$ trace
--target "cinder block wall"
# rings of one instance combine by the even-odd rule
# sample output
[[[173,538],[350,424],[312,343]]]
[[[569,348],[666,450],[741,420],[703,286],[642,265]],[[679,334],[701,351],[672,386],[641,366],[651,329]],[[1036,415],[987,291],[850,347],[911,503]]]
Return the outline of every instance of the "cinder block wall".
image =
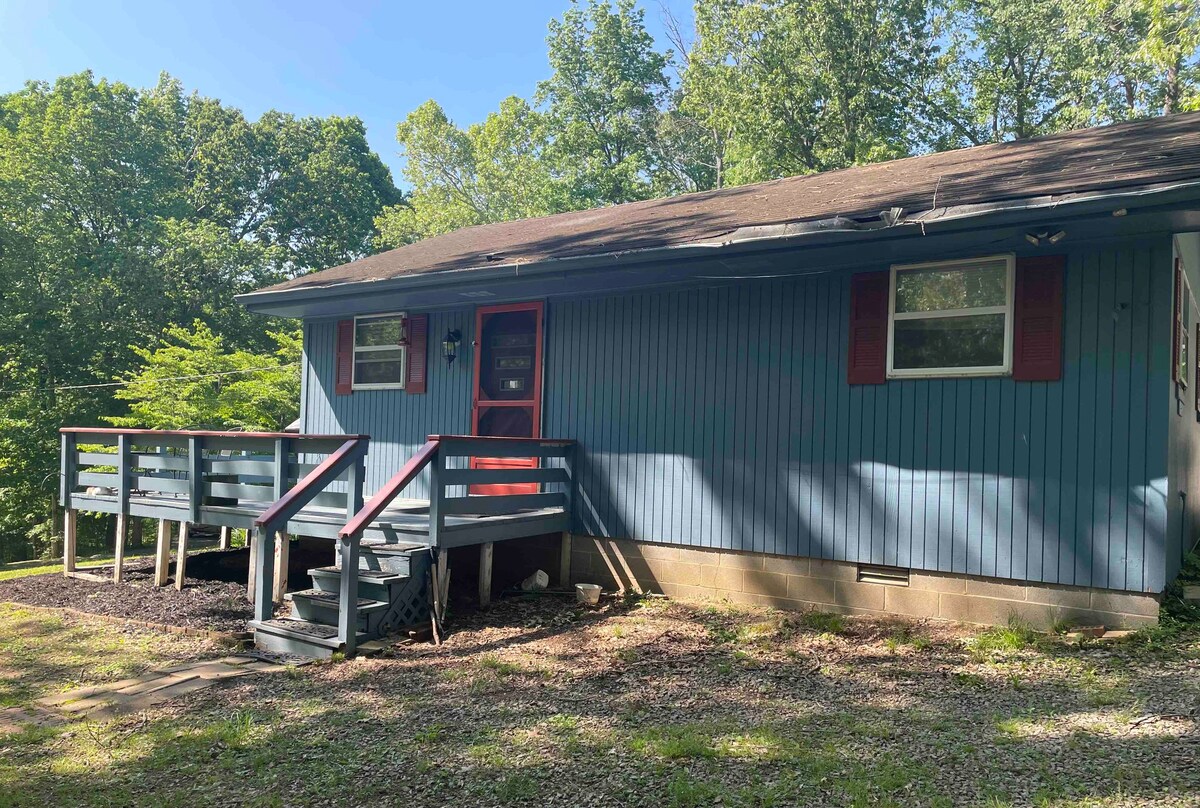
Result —
[[[858,582],[858,565],[852,563],[672,546],[653,543],[574,536],[571,544],[571,582],[592,582],[608,588],[623,588],[664,594],[683,600],[722,600],[787,609],[947,619],[986,625],[1004,624],[1013,614],[1039,628],[1050,628],[1056,621],[1069,620],[1082,625],[1102,624],[1111,628],[1135,628],[1158,623],[1159,602],[1155,595],[1011,581],[952,574],[911,571],[907,586]]]

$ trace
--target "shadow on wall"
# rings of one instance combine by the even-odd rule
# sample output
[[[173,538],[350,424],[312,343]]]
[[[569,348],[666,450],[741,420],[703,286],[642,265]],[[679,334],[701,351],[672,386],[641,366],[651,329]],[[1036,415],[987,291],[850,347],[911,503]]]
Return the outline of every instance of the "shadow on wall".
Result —
[[[1161,559],[1166,520],[1166,479],[1119,489],[1048,478],[1025,479],[979,470],[923,470],[867,461],[841,466],[784,464],[767,473],[756,458],[727,459],[719,470],[703,460],[674,455],[608,455],[579,452],[581,490],[577,499],[576,532],[607,539],[630,538],[682,546],[876,564],[969,575],[1138,591],[1158,591],[1166,584],[1156,559]],[[649,569],[609,549],[604,555],[614,580],[632,584]],[[628,479],[637,467],[652,470],[631,489],[615,492],[610,481]]]

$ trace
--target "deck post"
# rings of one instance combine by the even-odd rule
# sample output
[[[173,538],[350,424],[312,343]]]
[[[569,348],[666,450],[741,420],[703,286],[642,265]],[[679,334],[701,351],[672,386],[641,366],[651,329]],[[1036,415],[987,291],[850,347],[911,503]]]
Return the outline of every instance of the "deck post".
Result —
[[[566,589],[570,584],[572,534],[568,531],[564,531],[560,539],[559,558],[558,585]]]
[[[77,478],[77,435],[73,432],[63,432],[61,436],[60,481],[60,505],[67,510],[71,508],[71,495],[75,487]]]
[[[480,545],[479,579],[478,584],[480,608],[487,609],[491,603],[494,542],[486,542]]]
[[[64,577],[71,577],[75,571],[76,565],[77,539],[77,510],[69,508],[64,511],[63,538],[63,565]]]
[[[448,550],[440,547],[437,551],[435,564],[433,572],[433,593],[435,623],[439,628],[444,625],[449,585],[449,567]]]
[[[254,531],[251,529],[246,529],[246,544],[249,554],[249,559],[246,590],[247,592],[247,599],[252,602],[255,600],[255,587],[257,564],[257,543],[254,537]]]
[[[112,579],[115,584],[122,580],[125,545],[129,514],[129,506],[132,472],[130,436],[122,434],[117,436],[118,472],[118,508],[116,517],[115,534],[114,565]]]
[[[429,536],[431,546],[435,548],[439,547],[441,534],[445,521],[443,509],[445,498],[445,486],[441,483],[442,473],[446,466],[446,456],[444,452],[438,451],[429,464],[430,478],[429,524]]]
[[[219,540],[218,549],[223,550],[228,550],[231,548],[232,534],[232,528],[228,526],[221,526],[219,533]]]
[[[112,577],[112,583],[121,583],[123,575],[123,565],[125,550],[125,544],[129,518],[128,514],[124,513],[116,513],[114,563]]]
[[[201,506],[204,500],[203,467],[203,437],[193,435],[188,438],[188,474],[189,522],[199,525],[201,518]]]
[[[273,531],[268,524],[255,528],[253,539],[255,545],[254,584],[254,616],[257,621],[264,621],[272,619],[274,615],[274,603],[268,593],[272,593],[274,558],[270,542]]]
[[[185,521],[180,524],[177,552],[175,580],[175,588],[181,591],[183,587],[186,574],[187,552],[187,546],[190,533],[190,523]]]
[[[273,602],[278,603],[283,602],[285,593],[289,582],[288,573],[290,542],[290,536],[285,531],[281,530],[275,532],[275,566],[273,582]]]
[[[344,645],[344,652],[348,657],[356,652],[357,635],[359,562],[361,534],[339,538],[339,558],[341,565],[341,574],[339,592],[339,611],[338,638]],[[363,507],[363,488],[365,480],[365,460],[361,458],[347,469],[347,521],[351,520]]]
[[[341,572],[339,594],[338,639],[343,645],[345,656],[352,656],[356,650],[358,619],[358,580],[360,549],[360,540],[356,535],[339,538],[339,554],[341,565]]]
[[[159,519],[155,559],[154,586],[159,587],[166,585],[169,575],[170,547],[171,543],[172,523],[165,519]]]
[[[275,443],[275,463],[273,487],[274,500],[279,501],[289,489],[289,457],[291,440],[285,438],[276,438]]]

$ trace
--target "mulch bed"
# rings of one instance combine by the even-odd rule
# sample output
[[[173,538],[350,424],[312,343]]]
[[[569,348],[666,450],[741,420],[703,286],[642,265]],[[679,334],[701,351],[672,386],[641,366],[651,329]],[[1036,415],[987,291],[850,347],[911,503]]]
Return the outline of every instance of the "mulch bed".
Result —
[[[44,607],[63,607],[100,615],[221,632],[243,632],[252,616],[252,604],[245,598],[245,582],[207,580],[191,575],[199,560],[212,554],[205,553],[189,558],[187,579],[183,591],[176,591],[172,583],[165,587],[153,588],[153,564],[144,560],[126,563],[123,582],[119,584],[65,578],[60,574],[37,575],[0,581],[0,600]]]

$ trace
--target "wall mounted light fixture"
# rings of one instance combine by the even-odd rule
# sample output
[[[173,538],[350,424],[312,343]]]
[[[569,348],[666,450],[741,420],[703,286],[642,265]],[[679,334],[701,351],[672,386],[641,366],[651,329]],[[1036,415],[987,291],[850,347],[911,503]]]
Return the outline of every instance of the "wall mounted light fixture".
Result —
[[[460,331],[456,329],[448,329],[442,341],[443,354],[449,368],[457,358],[458,347],[461,342],[462,336]]]

